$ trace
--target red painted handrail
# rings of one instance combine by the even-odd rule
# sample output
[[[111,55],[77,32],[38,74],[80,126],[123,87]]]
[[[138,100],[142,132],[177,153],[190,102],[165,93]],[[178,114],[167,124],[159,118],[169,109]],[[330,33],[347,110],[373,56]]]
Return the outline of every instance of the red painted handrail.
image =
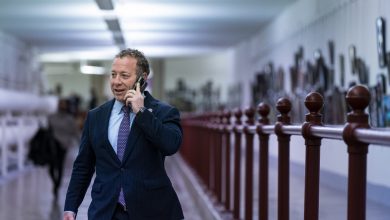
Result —
[[[239,110],[197,115],[189,115],[183,118],[184,139],[180,154],[200,177],[200,182],[205,185],[205,189],[215,200],[217,205],[222,205],[227,212],[231,212],[233,219],[240,219],[243,215],[246,220],[253,219],[253,196],[254,186],[259,188],[259,219],[268,220],[268,207],[269,139],[269,135],[277,135],[278,145],[278,220],[289,220],[289,192],[290,136],[304,136],[306,148],[304,220],[318,220],[319,194],[320,149],[322,139],[329,139],[344,140],[348,150],[348,201],[347,220],[365,220],[366,206],[367,156],[369,144],[374,144],[390,146],[390,129],[371,129],[368,123],[368,116],[365,112],[370,100],[370,94],[366,87],[358,85],[350,89],[346,96],[347,102],[352,110],[348,115],[345,126],[324,126],[322,122],[323,118],[320,112],[324,104],[323,97],[318,93],[313,92],[307,95],[304,103],[308,110],[305,122],[300,125],[291,125],[289,114],[292,105],[288,99],[282,98],[278,100],[276,108],[279,112],[276,124],[270,125],[268,117],[271,108],[263,103],[258,104],[257,111],[260,116],[258,122],[254,121],[255,109],[249,108],[245,110],[246,122],[242,124],[241,119],[243,111]],[[259,141],[259,178],[257,187],[253,185],[253,157],[254,139],[257,134]],[[244,173],[241,173],[241,161],[243,157],[245,161]],[[241,184],[242,176],[244,180],[243,193],[241,189]],[[246,145],[242,146],[242,137],[244,137]],[[245,213],[239,213],[242,207]],[[234,193],[229,193],[232,186]],[[244,196],[244,201],[239,200]]]

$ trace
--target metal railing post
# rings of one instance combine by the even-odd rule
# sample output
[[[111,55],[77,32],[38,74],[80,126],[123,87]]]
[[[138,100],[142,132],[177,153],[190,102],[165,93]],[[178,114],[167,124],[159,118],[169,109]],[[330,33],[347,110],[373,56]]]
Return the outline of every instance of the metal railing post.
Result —
[[[241,172],[240,168],[241,158],[241,132],[238,131],[237,127],[241,125],[242,110],[238,109],[234,112],[234,114],[236,119],[234,129],[235,140],[234,149],[234,201],[233,218],[235,219],[239,219],[240,215],[240,190]]]
[[[370,101],[370,94],[367,88],[361,85],[352,87],[348,92],[346,96],[347,102],[352,109],[352,110],[347,117],[347,123],[344,128],[343,135],[344,140],[348,147],[349,162],[348,171],[348,203],[347,220],[366,220],[366,195],[367,161],[368,145],[367,143],[363,143],[357,140],[354,131],[358,128],[369,128],[368,120],[368,116],[364,111]]]
[[[278,160],[278,220],[289,220],[289,187],[290,183],[289,178],[289,172],[290,148],[289,144],[291,135],[284,134],[282,130],[283,125],[290,125],[290,118],[288,115],[291,109],[291,103],[288,99],[284,98],[280,98],[277,102],[276,108],[281,114],[277,116],[277,122],[275,125],[275,134],[277,135],[278,145],[278,153],[279,151]]]
[[[268,172],[269,166],[269,134],[264,133],[262,130],[262,125],[269,125],[269,121],[268,116],[270,109],[268,105],[264,103],[260,103],[258,106],[258,112],[260,116],[259,123],[257,127],[257,131],[259,138],[259,201],[258,205],[259,213],[259,220],[268,220],[268,192],[269,188],[268,186],[269,176]]]
[[[254,140],[254,133],[250,132],[249,127],[254,125],[254,121],[255,109],[250,107],[244,111],[247,118],[246,124],[244,128],[245,138],[246,138],[245,157],[245,206],[244,219],[247,220],[252,220],[253,218],[253,152],[254,148],[253,144]]]
[[[305,189],[304,212],[304,220],[318,220],[319,216],[319,198],[320,158],[320,154],[321,138],[313,136],[311,132],[311,127],[314,126],[322,125],[322,115],[319,113],[322,108],[324,103],[323,98],[319,93],[314,92],[307,94],[305,101],[305,105],[310,112],[306,115],[306,122],[302,126],[302,134],[305,139],[306,151],[305,174]]]
[[[225,206],[226,210],[230,211],[230,201],[231,203],[230,197],[231,197],[230,193],[231,173],[230,175],[231,167],[231,159],[230,161],[231,153],[231,142],[230,138],[231,132],[229,128],[230,124],[231,112],[226,110],[224,115],[225,117],[225,127],[224,131],[225,137]]]

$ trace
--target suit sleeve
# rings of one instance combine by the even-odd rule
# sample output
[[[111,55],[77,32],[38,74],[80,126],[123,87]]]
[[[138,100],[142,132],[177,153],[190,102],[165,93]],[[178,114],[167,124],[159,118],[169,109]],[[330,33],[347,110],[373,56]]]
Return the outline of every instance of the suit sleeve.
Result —
[[[147,139],[152,142],[153,145],[159,148],[163,155],[168,156],[173,154],[177,152],[181,144],[182,140],[182,129],[180,123],[180,116],[179,112],[176,108],[170,107],[164,107],[166,112],[161,119],[155,117],[153,113],[147,110],[146,110],[135,118],[135,122],[140,126],[146,136]]]
[[[77,213],[78,208],[83,200],[90,183],[95,170],[95,155],[91,145],[89,134],[90,126],[90,113],[88,113],[87,118],[85,122],[80,144],[79,152],[74,163],[71,178],[66,196],[64,211],[72,211]]]

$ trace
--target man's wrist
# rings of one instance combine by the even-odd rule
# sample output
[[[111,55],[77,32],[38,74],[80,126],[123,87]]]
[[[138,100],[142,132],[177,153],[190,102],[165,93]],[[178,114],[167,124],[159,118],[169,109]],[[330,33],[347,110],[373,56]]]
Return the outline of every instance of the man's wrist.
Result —
[[[142,114],[146,109],[144,106],[142,108],[141,106],[136,114],[139,115],[137,114]]]

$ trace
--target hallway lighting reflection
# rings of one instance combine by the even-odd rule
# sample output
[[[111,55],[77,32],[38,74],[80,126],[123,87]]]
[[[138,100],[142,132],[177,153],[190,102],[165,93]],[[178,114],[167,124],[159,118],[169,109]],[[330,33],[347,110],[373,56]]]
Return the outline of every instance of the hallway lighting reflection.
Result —
[[[105,68],[103,67],[87,65],[84,65],[80,66],[80,72],[84,74],[90,74],[101,75],[105,73]]]

